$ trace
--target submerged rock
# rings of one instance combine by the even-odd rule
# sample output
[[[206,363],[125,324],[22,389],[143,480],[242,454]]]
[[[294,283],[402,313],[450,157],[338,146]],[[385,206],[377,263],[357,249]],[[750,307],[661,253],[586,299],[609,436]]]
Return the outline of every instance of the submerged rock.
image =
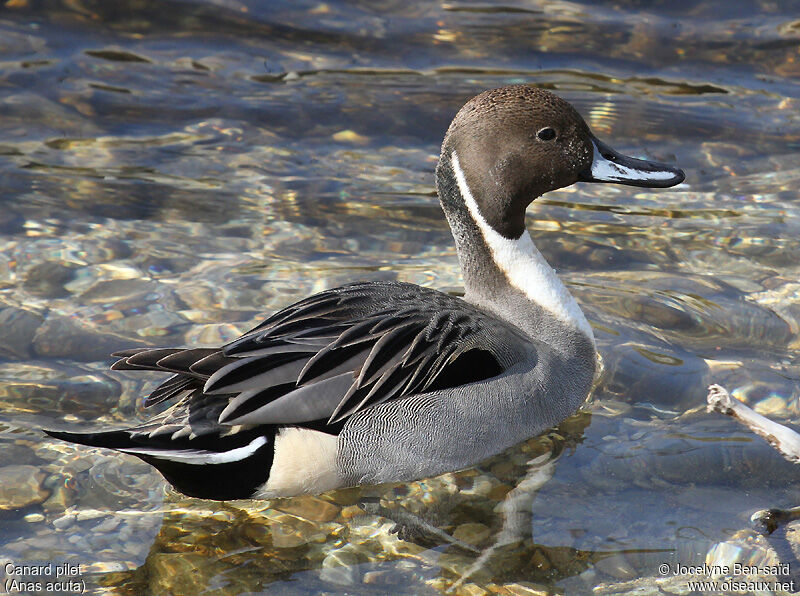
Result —
[[[63,285],[71,281],[75,273],[76,265],[68,264],[58,261],[45,261],[34,266],[28,270],[23,287],[29,292],[35,295],[45,298],[63,298],[72,294]]]
[[[7,511],[25,508],[42,502],[49,496],[49,492],[41,486],[45,475],[37,467],[29,465],[12,465],[0,469],[0,510]]]
[[[357,566],[359,559],[355,553],[340,549],[331,552],[323,559],[320,574],[320,579],[327,582],[343,586],[353,585],[359,582],[360,578],[360,573]]]
[[[44,321],[44,317],[38,313],[27,309],[10,306],[0,310],[0,354],[11,357],[24,359],[30,356],[32,343],[37,331]]]
[[[90,326],[65,317],[50,317],[38,329],[33,340],[33,348],[36,355],[46,358],[67,358],[80,361],[95,361],[107,359],[112,352],[122,349],[145,347],[149,344],[128,337],[100,331]]]
[[[285,512],[306,520],[314,522],[326,522],[331,521],[339,515],[341,508],[327,501],[315,496],[300,496],[288,500],[284,503],[277,505],[278,509]]]

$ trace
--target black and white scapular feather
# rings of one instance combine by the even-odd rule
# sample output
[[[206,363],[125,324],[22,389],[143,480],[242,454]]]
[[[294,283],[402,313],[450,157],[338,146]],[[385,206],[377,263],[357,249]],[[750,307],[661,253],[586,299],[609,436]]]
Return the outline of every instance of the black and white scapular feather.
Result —
[[[175,405],[137,427],[88,433],[47,431],[52,437],[133,454],[157,468],[174,487],[187,495],[217,499],[287,496],[361,484],[411,480],[468,467],[563,420],[585,400],[596,368],[593,333],[577,304],[533,244],[524,226],[525,208],[538,195],[580,180],[664,187],[680,183],[684,174],[671,166],[621,156],[597,140],[571,105],[544,90],[522,85],[488,91],[472,99],[459,112],[446,134],[437,171],[438,194],[454,236],[465,283],[464,299],[401,282],[362,282],[324,291],[281,310],[238,339],[220,348],[140,349],[118,352],[114,370],[153,370],[172,374],[145,399],[145,407],[172,400]]]

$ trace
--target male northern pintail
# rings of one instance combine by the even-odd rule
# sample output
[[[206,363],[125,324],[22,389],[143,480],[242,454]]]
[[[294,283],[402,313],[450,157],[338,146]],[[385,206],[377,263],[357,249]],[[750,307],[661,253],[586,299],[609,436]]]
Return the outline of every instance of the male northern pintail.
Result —
[[[165,371],[174,374],[144,400],[147,407],[174,398],[175,405],[143,424],[127,429],[88,433],[46,431],[53,437],[130,453],[155,466],[176,489],[188,495],[213,499],[260,498],[322,492],[339,487],[418,479],[468,467],[562,421],[585,401],[595,372],[596,356],[592,330],[578,305],[534,245],[525,227],[526,206],[543,193],[579,182],[612,182],[645,187],[669,187],[684,181],[683,171],[667,165],[622,156],[595,138],[575,108],[557,96],[532,86],[518,85],[487,91],[470,100],[457,114],[445,136],[436,173],[439,198],[455,240],[465,286],[464,299],[402,282],[362,282],[327,290],[281,310],[233,342],[219,348],[150,349],[121,351],[112,369]]]

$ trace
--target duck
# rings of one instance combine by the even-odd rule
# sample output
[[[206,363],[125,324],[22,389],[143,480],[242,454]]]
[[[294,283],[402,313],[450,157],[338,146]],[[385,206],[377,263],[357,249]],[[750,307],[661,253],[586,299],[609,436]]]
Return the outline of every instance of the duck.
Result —
[[[532,241],[525,224],[526,208],[542,194],[580,182],[669,188],[684,181],[684,171],[667,164],[625,156],[600,141],[569,102],[544,89],[524,83],[485,91],[467,101],[456,115],[445,134],[436,171],[438,197],[453,236],[464,283],[463,297],[399,281],[362,281],[323,291],[273,313],[245,334],[222,347],[140,348],[117,352],[113,370],[158,371],[171,375],[143,400],[145,408],[165,403],[149,420],[125,428],[90,431],[45,430],[51,437],[87,446],[105,448],[135,456],[155,467],[176,490],[188,496],[215,500],[262,499],[321,493],[343,487],[414,481],[470,467],[558,424],[577,410],[589,395],[598,362],[593,330],[576,301]]]

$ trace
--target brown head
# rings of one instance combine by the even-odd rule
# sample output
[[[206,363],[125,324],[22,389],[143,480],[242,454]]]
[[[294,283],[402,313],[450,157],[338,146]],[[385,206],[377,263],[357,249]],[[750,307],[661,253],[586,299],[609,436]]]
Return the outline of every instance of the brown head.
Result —
[[[455,117],[448,130],[443,143],[438,174],[441,199],[445,202],[449,193],[442,193],[443,177],[450,168],[453,154],[484,220],[505,238],[518,238],[524,232],[526,208],[534,199],[548,191],[568,186],[578,181],[611,182],[641,186],[665,187],[680,183],[684,178],[683,172],[668,165],[627,157],[615,152],[595,138],[578,112],[566,101],[547,91],[528,85],[517,85],[486,91],[467,102]]]

